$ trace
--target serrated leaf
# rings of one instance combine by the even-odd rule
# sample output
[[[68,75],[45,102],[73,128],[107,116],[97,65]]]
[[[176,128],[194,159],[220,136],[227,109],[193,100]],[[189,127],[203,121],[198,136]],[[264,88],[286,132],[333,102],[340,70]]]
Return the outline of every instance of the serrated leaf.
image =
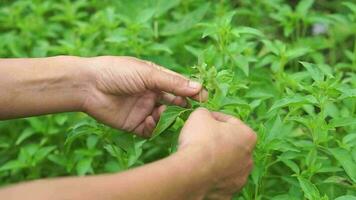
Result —
[[[351,153],[344,149],[340,148],[336,148],[332,149],[328,149],[345,170],[346,174],[350,177],[353,182],[356,182],[356,163],[353,159],[351,155]]]
[[[167,108],[162,114],[157,125],[154,130],[152,134],[151,140],[155,138],[160,135],[164,131],[174,123],[177,118],[183,114],[183,113],[192,111],[192,109],[188,109],[177,106],[168,106]]]

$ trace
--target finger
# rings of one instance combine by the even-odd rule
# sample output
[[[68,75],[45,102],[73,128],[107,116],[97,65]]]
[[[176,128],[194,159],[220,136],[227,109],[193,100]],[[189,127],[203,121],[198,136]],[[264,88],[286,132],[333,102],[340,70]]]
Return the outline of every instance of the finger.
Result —
[[[151,78],[152,81],[150,81],[151,85],[150,87],[153,89],[157,89],[166,92],[171,93],[178,96],[189,97],[197,95],[202,89],[202,85],[199,83],[188,79],[180,75],[176,74],[172,72],[167,72],[167,70],[162,70],[162,68],[154,68],[157,69],[153,71]]]
[[[209,95],[207,90],[203,89],[199,92],[199,93],[191,97],[193,100],[200,102],[206,102],[208,99]]]
[[[240,120],[235,117],[219,112],[211,112],[212,116],[217,120],[221,122],[225,122],[234,124],[239,125],[244,125]]]
[[[184,97],[176,96],[172,94],[168,93],[163,93],[161,98],[163,101],[163,103],[174,105],[175,105],[183,107],[187,107],[187,101]]]
[[[229,115],[219,112],[211,112],[212,116],[217,120],[223,122],[233,124],[239,127],[239,129],[244,136],[245,134],[246,140],[250,145],[251,149],[250,147],[251,151],[252,151],[256,144],[257,136],[255,132],[248,126],[237,118],[233,117],[234,116]]]
[[[145,124],[144,122],[142,123],[135,128],[133,132],[138,135],[142,137],[148,137],[146,136],[145,136],[144,132]]]
[[[156,125],[156,123],[154,119],[153,120],[153,116],[148,116],[145,120],[144,136],[147,137],[151,136],[152,133]]]
[[[195,111],[194,110],[191,114],[188,119],[188,121],[197,119],[202,120],[208,120],[215,119],[212,116],[211,112],[208,109],[200,107],[201,108],[197,108]]]
[[[192,99],[200,102],[204,102],[208,100],[208,91],[206,89],[202,88],[199,92],[199,93],[193,96],[191,96]],[[148,62],[152,64],[151,65],[155,66],[157,69],[173,75],[178,76],[184,79],[188,79],[187,78],[180,74],[173,71],[167,69],[163,67],[150,62]]]
[[[152,114],[153,118],[155,121],[156,122],[158,122],[162,113],[163,113],[166,108],[166,106],[164,105],[162,105],[158,107],[153,110]]]

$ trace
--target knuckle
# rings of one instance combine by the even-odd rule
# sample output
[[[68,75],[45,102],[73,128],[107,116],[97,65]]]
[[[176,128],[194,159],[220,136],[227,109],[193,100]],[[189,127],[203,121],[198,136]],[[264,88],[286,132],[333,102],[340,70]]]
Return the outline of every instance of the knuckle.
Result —
[[[243,131],[246,137],[246,140],[250,142],[250,145],[251,143],[253,147],[256,144],[257,140],[257,136],[255,132],[250,128],[247,126],[246,126],[244,131]]]

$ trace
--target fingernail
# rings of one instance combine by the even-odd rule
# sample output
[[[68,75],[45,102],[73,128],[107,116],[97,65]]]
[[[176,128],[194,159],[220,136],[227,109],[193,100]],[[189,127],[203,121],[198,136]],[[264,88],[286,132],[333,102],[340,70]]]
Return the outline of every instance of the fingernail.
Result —
[[[189,81],[189,87],[194,89],[198,89],[202,86],[201,85],[199,82],[193,81]]]

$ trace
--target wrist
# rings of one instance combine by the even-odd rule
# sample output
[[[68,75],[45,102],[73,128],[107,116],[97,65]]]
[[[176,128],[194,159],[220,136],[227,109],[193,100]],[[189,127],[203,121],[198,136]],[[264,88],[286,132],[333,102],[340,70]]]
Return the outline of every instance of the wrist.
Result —
[[[191,181],[196,181],[196,185],[199,185],[198,191],[204,196],[213,186],[215,180],[214,178],[215,174],[213,172],[213,167],[212,156],[209,152],[204,149],[200,147],[192,146],[188,146],[190,147],[185,147],[180,149],[177,153],[173,154],[176,160],[177,164],[182,167],[184,172]]]
[[[54,57],[48,58],[50,63],[57,63],[58,70],[63,72],[61,79],[66,80],[62,82],[62,86],[60,89],[64,90],[67,93],[71,93],[71,97],[69,101],[72,102],[70,105],[69,111],[84,111],[84,105],[86,100],[90,94],[95,83],[95,78],[94,80],[95,75],[94,68],[90,64],[91,58],[85,58],[73,56],[58,56]]]

